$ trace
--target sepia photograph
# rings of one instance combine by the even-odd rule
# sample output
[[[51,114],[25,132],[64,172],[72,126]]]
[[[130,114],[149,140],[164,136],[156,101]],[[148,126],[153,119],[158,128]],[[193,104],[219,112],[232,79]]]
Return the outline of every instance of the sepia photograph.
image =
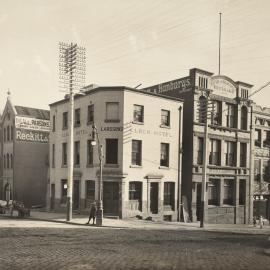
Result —
[[[212,270],[270,270],[270,0],[15,0],[0,0],[0,262],[0,270]]]

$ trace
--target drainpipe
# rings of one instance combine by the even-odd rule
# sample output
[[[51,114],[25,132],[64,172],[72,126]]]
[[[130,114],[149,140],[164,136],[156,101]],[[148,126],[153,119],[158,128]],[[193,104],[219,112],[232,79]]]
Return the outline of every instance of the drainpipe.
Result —
[[[182,191],[181,187],[182,181],[182,106],[180,106],[179,109],[179,129],[178,148],[178,220],[180,223],[181,219],[181,214],[182,198],[181,200]]]
[[[249,212],[248,210],[249,216],[248,223],[251,224],[252,224],[253,218],[253,197],[254,179],[254,162],[253,164],[254,156],[253,149],[254,145],[253,134],[253,106],[251,103],[251,111],[250,116],[251,114],[250,121],[250,148],[249,171],[250,176],[249,179]]]

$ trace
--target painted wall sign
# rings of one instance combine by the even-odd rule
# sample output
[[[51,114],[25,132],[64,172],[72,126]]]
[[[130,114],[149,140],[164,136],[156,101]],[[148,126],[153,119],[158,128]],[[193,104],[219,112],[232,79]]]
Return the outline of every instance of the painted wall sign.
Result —
[[[223,77],[214,77],[211,79],[211,83],[210,87],[213,91],[213,94],[224,96],[231,98],[235,98],[236,96],[236,86],[231,82],[227,79]]]
[[[99,130],[104,131],[123,131],[123,127],[101,127],[101,129]]]
[[[34,130],[41,131],[45,131],[49,132],[50,130],[50,122],[49,120],[45,120],[28,117],[16,116],[15,119],[15,127],[21,129]]]
[[[48,143],[49,141],[49,133],[47,132],[36,131],[30,130],[21,129],[17,129],[16,132],[16,140],[19,141],[35,142],[42,143]]]
[[[191,87],[191,82],[190,77],[186,77],[184,78],[178,79],[173,81],[167,82],[160,84],[147,88],[142,89],[142,90],[158,94],[163,94],[167,93],[175,96],[180,93],[182,93],[186,91],[189,91]]]

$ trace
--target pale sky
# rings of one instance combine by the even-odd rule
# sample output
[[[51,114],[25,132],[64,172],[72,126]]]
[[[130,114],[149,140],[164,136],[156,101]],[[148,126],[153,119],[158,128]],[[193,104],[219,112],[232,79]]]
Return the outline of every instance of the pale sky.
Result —
[[[270,81],[270,1],[266,0],[157,0],[23,0],[0,0],[0,110],[2,110],[6,101],[6,93],[10,88],[13,104],[48,109],[48,104],[63,98],[64,93],[59,91],[58,74],[58,41],[75,42],[86,48],[86,84],[135,86],[141,83],[143,87],[183,77],[189,75],[189,69],[196,67],[218,74],[218,46],[219,12],[222,12],[221,69],[221,73],[233,79],[253,84],[255,90]],[[270,85],[253,97],[258,104],[270,107]]]

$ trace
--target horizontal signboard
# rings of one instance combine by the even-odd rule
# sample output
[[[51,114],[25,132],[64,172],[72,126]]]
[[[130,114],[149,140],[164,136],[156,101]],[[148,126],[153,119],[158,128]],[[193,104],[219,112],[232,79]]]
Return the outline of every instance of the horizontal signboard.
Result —
[[[16,116],[15,121],[15,127],[21,129],[33,130],[49,132],[50,130],[50,121],[48,120],[39,119],[28,117]]]
[[[48,143],[49,141],[49,133],[47,132],[37,131],[21,129],[17,129],[16,132],[16,140],[19,141],[35,142],[42,143]]]

